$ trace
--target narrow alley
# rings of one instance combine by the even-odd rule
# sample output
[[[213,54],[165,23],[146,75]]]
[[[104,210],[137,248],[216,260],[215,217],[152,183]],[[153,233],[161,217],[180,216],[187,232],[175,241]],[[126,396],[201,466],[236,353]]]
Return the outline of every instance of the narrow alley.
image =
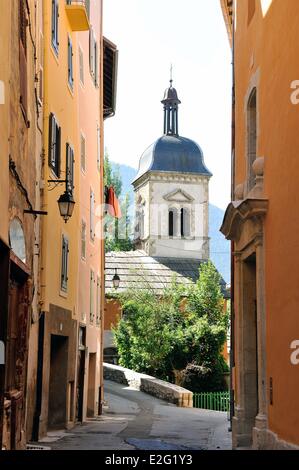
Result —
[[[141,450],[231,450],[231,435],[228,431],[229,424],[226,413],[217,412],[192,408],[180,408],[129,387],[106,380],[105,385],[105,404],[103,416],[89,420],[82,425],[77,426],[69,431],[61,431],[49,432],[46,438],[41,441],[40,445],[47,446],[54,450]]]

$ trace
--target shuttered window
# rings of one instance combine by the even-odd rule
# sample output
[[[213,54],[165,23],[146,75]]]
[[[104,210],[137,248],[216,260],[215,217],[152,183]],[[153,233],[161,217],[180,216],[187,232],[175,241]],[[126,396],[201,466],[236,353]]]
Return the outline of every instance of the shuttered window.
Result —
[[[73,74],[73,50],[72,41],[70,36],[68,36],[68,82],[71,88],[73,89],[73,81],[74,83]]]
[[[100,323],[100,317],[101,319],[100,310],[101,306],[100,305],[101,297],[100,282],[100,278],[101,277],[97,276],[97,281],[96,298],[96,324],[99,325]]]
[[[86,140],[82,133],[81,136],[81,146],[80,144],[81,150],[80,148],[81,156],[81,168],[85,173],[86,169]]]
[[[101,141],[100,128],[98,124],[97,129],[97,166],[100,171],[100,163],[101,147]]]
[[[60,175],[60,155],[61,149],[60,151],[61,145],[61,129],[58,124],[54,115],[51,113],[49,117],[49,144],[48,157],[49,165],[57,177],[61,176]]]
[[[68,265],[69,247],[69,243],[68,239],[64,234],[62,237],[62,246],[61,267],[61,290],[65,292],[67,292],[68,280]]]
[[[44,49],[43,39],[43,35],[40,31],[39,42],[39,79],[38,94],[38,98],[41,104],[43,101],[43,67],[44,61],[43,57]]]
[[[94,71],[95,75],[94,78],[94,82],[95,86],[99,87],[99,69],[98,44],[96,40],[94,38]]]
[[[51,39],[53,48],[57,55],[58,55],[59,45],[59,31],[58,33],[59,27],[59,0],[52,0],[52,32]]]
[[[23,115],[27,124],[27,21],[25,0],[19,0],[19,59],[20,81],[20,102]]]
[[[91,189],[90,191],[90,236],[91,240],[94,240],[95,236],[95,196],[93,191]]]
[[[90,273],[90,322],[93,322],[94,318],[94,292],[95,276],[94,271],[91,270]]]
[[[94,29],[90,28],[89,35],[89,56],[90,72],[92,76],[93,77],[94,77],[95,71],[94,67],[95,63],[94,54],[95,49],[94,46],[94,35],[93,30]]]
[[[74,185],[74,151],[72,147],[71,147],[69,143],[67,143],[66,146],[66,172],[67,188],[68,192],[73,193]]]
[[[80,81],[83,85],[84,83],[84,59],[83,52],[81,48],[79,48],[79,67]]]
[[[82,259],[86,260],[86,223],[83,219],[81,222],[81,255]]]

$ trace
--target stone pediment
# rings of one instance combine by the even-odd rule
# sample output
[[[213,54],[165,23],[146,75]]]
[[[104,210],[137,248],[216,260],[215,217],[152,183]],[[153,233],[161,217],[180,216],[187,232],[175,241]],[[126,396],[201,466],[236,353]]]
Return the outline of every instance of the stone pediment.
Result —
[[[166,201],[175,202],[191,202],[195,199],[186,192],[181,189],[177,189],[173,191],[163,196],[163,197]]]

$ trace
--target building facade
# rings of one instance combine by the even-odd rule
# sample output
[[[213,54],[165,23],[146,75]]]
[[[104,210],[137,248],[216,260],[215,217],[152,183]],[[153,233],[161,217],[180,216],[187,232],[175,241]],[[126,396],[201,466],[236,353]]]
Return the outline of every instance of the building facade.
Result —
[[[297,211],[298,166],[297,153],[299,146],[298,121],[298,48],[299,32],[297,27],[299,19],[297,0],[261,0],[235,1],[221,0],[222,7],[233,51],[234,79],[233,95],[232,200],[226,212],[221,231],[232,243],[232,307],[233,311],[232,334],[232,386],[234,397],[234,408],[232,420],[233,448],[252,447],[256,449],[290,449],[299,447],[299,408],[297,392],[299,386],[298,361],[298,265],[297,261],[298,243],[297,229],[299,221]]]
[[[37,310],[37,293],[39,238],[39,218],[35,211],[39,209],[39,191],[38,187],[40,162],[42,147],[40,128],[42,122],[39,102],[37,100],[38,86],[36,79],[37,65],[37,13],[40,2],[14,0],[10,2],[1,1],[0,84],[1,181],[0,186],[1,221],[0,225],[1,251],[0,255],[1,291],[0,339],[4,360],[1,366],[0,393],[0,446],[5,449],[23,449],[26,444],[26,431],[27,371],[30,331],[35,328],[34,321]]]

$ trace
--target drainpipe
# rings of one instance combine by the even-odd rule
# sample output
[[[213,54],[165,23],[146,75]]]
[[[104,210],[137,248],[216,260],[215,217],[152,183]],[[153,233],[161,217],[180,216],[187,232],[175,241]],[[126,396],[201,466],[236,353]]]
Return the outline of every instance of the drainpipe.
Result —
[[[234,400],[233,377],[233,369],[235,365],[235,355],[234,351],[235,345],[234,337],[235,333],[234,322],[235,318],[234,313],[234,283],[235,279],[234,270],[234,240],[231,243],[231,300],[230,323],[230,432],[232,429],[232,421],[234,414]],[[231,139],[231,200],[234,201],[235,183],[235,10],[236,6],[234,1],[233,3],[232,33],[232,116]]]

